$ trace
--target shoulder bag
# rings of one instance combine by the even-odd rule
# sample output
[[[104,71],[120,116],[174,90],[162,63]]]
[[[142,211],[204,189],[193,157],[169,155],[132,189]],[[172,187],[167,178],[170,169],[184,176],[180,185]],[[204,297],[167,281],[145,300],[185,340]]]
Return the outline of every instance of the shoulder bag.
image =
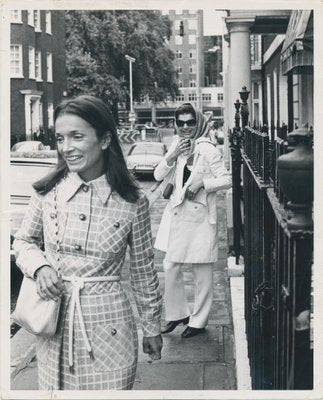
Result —
[[[34,279],[24,276],[19,293],[15,309],[12,315],[14,321],[29,332],[36,335],[47,337],[53,336],[56,332],[61,302],[61,297],[56,301],[51,299],[47,300],[42,299],[37,292],[36,282]],[[57,185],[54,188],[54,202],[56,221],[56,250],[58,269],[59,274],[59,263],[60,259],[59,252],[58,228],[57,215]]]

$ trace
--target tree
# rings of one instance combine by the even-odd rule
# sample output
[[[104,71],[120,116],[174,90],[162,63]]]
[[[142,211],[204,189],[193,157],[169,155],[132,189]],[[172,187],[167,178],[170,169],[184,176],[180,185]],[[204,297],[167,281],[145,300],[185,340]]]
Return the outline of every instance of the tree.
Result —
[[[118,103],[125,100],[128,96],[129,80],[129,67],[128,62],[125,58],[126,53],[137,59],[133,66],[133,90],[134,98],[138,99],[141,94],[149,94],[158,101],[165,100],[167,96],[174,97],[177,93],[176,76],[173,52],[167,47],[167,40],[171,33],[171,23],[167,16],[162,16],[160,12],[151,10],[85,11],[66,11],[66,29],[67,73],[68,95],[75,95],[87,93],[99,96],[108,103],[117,119]]]

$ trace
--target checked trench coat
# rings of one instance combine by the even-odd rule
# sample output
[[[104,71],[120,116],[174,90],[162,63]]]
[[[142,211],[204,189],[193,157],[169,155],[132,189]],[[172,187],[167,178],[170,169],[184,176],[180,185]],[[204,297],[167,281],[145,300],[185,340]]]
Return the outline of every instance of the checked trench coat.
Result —
[[[154,336],[160,334],[161,300],[157,273],[154,268],[151,230],[147,199],[143,194],[136,203],[125,202],[117,193],[111,191],[104,175],[90,182],[84,183],[76,173],[70,173],[57,186],[57,217],[55,213],[55,199],[53,190],[44,195],[34,193],[21,227],[15,237],[14,246],[17,264],[26,276],[33,277],[35,272],[41,265],[48,264],[59,270],[63,276],[91,277],[106,276],[120,276],[125,257],[127,244],[130,246],[130,280],[139,315],[144,336]],[[71,315],[70,306],[73,286],[71,282],[64,281],[66,292],[63,296],[57,332],[52,338],[37,338],[37,349],[39,389],[74,390],[131,389],[134,382],[137,364],[138,342],[134,318],[129,300],[119,281],[86,282],[81,290],[79,296],[86,334],[93,354],[91,359],[86,348],[78,313]],[[73,347],[69,343],[69,323],[72,318]],[[56,237],[59,243],[59,263],[57,263]],[[69,369],[69,356],[73,361],[73,369]],[[44,252],[40,248],[42,239],[44,243]],[[58,234],[55,233],[56,220],[58,225]]]

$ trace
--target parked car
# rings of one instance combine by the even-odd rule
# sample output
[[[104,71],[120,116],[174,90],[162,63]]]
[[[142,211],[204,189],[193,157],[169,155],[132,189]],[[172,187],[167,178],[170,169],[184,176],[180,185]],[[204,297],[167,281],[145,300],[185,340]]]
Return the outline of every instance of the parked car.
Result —
[[[127,168],[136,174],[153,174],[155,168],[164,156],[166,154],[167,148],[164,143],[149,141],[143,141],[134,144],[130,149],[127,158]]]
[[[17,143],[12,147],[11,151],[20,152],[38,151],[47,150],[49,146],[45,146],[42,142],[38,141],[22,141]]]
[[[57,163],[57,159],[50,153],[48,158],[37,156],[33,153],[33,158],[22,157],[17,156],[18,153],[14,153],[14,158],[11,154],[10,165],[10,228],[11,242],[16,231],[19,229],[33,190],[32,184],[47,174],[53,166]]]

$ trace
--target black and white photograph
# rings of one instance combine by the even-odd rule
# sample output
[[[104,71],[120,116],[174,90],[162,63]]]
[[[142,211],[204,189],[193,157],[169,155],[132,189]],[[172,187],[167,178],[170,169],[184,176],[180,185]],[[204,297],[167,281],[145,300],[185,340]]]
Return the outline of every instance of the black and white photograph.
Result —
[[[1,31],[0,35],[1,219],[1,389],[0,398],[13,399],[150,399],[319,399],[323,397],[320,358],[321,285],[323,278],[320,270],[320,221],[318,202],[322,193],[314,147],[320,153],[320,118],[322,43],[323,4],[318,0],[300,1],[145,1],[30,1],[0,0]]]

